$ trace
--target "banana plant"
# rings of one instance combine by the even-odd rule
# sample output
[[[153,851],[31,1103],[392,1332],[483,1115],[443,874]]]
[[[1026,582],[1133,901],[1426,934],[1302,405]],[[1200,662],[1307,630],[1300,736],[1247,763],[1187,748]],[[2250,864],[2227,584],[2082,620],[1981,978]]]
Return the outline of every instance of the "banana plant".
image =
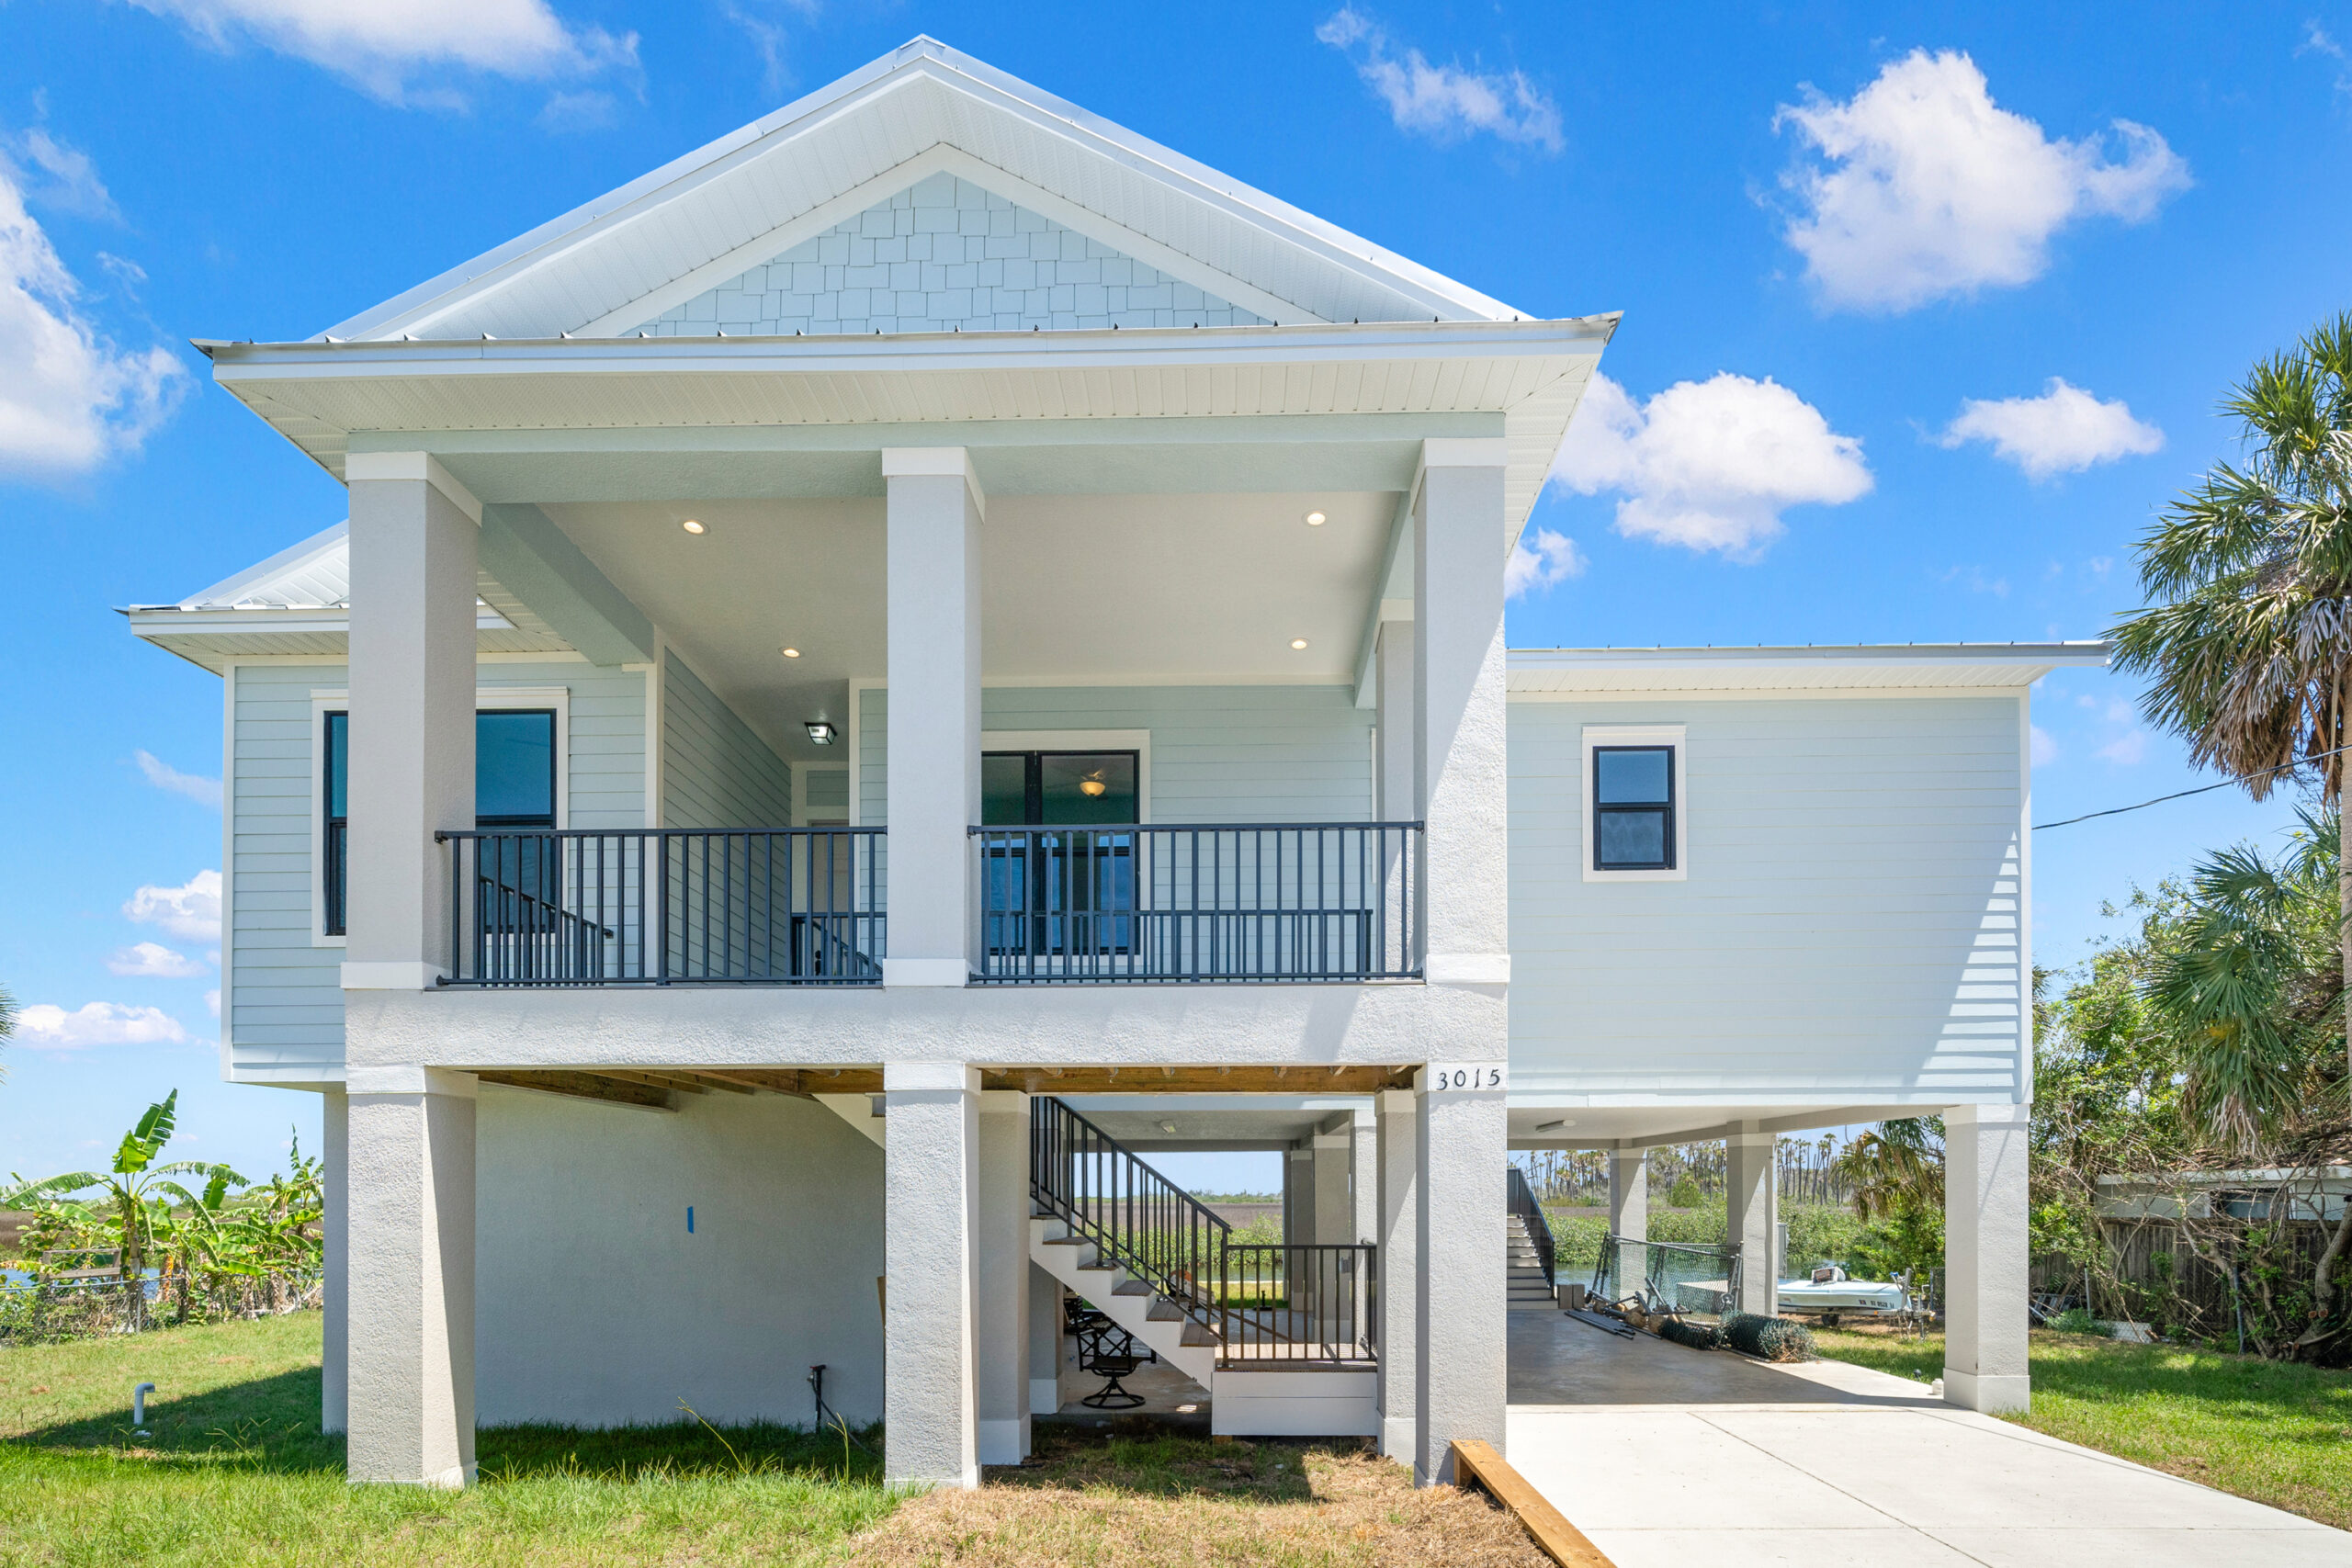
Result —
[[[97,1190],[85,1201],[113,1213],[119,1237],[118,1273],[126,1281],[141,1279],[153,1243],[158,1212],[167,1214],[174,1204],[216,1213],[231,1189],[250,1185],[228,1165],[188,1160],[157,1165],[155,1159],[174,1134],[176,1109],[175,1089],[162,1101],[152,1104],[119,1145],[108,1172],[71,1172],[28,1182],[12,1174],[12,1188],[0,1194],[0,1209],[71,1200],[76,1194]],[[200,1194],[190,1191],[179,1178],[201,1177],[205,1183]]]

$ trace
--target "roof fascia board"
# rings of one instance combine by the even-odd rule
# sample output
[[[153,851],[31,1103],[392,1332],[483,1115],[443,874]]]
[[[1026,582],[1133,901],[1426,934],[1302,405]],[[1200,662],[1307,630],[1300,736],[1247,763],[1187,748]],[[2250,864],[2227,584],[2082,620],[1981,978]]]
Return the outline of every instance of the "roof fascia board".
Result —
[[[925,83],[963,92],[1071,141],[1301,247],[1389,291],[1428,301],[1434,316],[1452,311],[1491,321],[1519,315],[1511,308],[1021,81],[924,38],[830,85],[328,330],[324,337],[350,339],[394,335],[450,313],[469,299],[553,263],[771,149],[763,145],[786,131],[797,136],[888,93]]]
[[[371,377],[730,373],[820,374],[1003,370],[1084,370],[1520,357],[1596,359],[1617,325],[1614,315],[1545,321],[1322,323],[1249,327],[1088,329],[1054,333],[945,333],[827,337],[589,339],[249,344],[198,341],[220,383]]]

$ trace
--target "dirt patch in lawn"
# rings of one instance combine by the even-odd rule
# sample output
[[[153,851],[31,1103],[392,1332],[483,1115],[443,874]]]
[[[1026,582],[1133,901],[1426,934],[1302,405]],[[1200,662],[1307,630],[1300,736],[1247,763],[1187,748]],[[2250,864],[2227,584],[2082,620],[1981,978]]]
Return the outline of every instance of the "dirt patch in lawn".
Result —
[[[862,1565],[984,1563],[1003,1568],[1062,1568],[1073,1562],[1118,1568],[1237,1563],[1418,1565],[1442,1563],[1456,1568],[1544,1568],[1549,1562],[1511,1516],[1480,1493],[1441,1487],[1415,1489],[1408,1469],[1350,1443],[1215,1441],[1171,1435],[1106,1436],[1039,1427],[1036,1453],[1025,1467],[990,1467],[978,1492],[940,1491],[905,1504],[884,1524],[849,1542],[848,1555]]]

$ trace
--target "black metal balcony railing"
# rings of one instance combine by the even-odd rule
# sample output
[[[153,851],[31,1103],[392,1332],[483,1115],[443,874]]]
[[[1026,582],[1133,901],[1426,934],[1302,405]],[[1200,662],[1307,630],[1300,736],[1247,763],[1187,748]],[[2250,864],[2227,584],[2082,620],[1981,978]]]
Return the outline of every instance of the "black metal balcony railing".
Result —
[[[886,934],[881,888],[882,828],[724,829],[441,831],[453,854],[451,984],[472,986],[617,986],[707,982],[812,985],[879,985]]]
[[[1421,900],[1417,863],[1421,824],[1408,822],[1187,826],[985,827],[970,830],[978,859],[980,918],[974,978],[980,983],[1351,981],[1419,978],[1421,966]]]

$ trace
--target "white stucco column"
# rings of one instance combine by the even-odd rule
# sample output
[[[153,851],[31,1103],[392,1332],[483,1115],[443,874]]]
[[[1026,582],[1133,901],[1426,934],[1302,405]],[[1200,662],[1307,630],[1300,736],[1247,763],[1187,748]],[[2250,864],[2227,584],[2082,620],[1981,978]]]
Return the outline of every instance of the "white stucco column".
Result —
[[[976,1280],[975,1235],[978,1225],[979,1112],[978,1072],[959,1064],[886,1064],[886,1178],[885,1480],[975,1488],[978,1483],[975,1352]]]
[[[432,839],[435,831],[474,826],[476,610],[480,504],[426,453],[355,454],[347,458],[350,565],[347,942],[341,983],[347,988],[423,988],[444,976],[450,954],[450,851]]]
[[[1504,1451],[1507,1392],[1506,1215],[1508,1156],[1505,1095],[1501,1089],[1435,1088],[1440,1069],[1431,1066],[1419,1074],[1418,1153],[1421,1253],[1415,1277],[1417,1292],[1417,1480],[1424,1484],[1454,1481],[1450,1445],[1456,1439],[1479,1438]]]
[[[321,1425],[322,1432],[334,1433],[346,1430],[348,1402],[347,1334],[349,1274],[348,1156],[348,1098],[341,1089],[322,1093],[322,1336]]]
[[[1946,1111],[1946,1140],[1945,1398],[1957,1405],[1985,1412],[2024,1411],[2030,1407],[2028,1310],[2030,1250],[2028,1171],[2030,1104],[1961,1106]]]
[[[1385,1456],[1408,1464],[1416,1462],[1418,1448],[1416,1414],[1419,1339],[1417,1321],[1419,1267],[1419,1111],[1417,1096],[1408,1090],[1383,1090],[1375,1096],[1376,1178],[1378,1223],[1380,1393],[1382,1420],[1381,1450]]]
[[[888,832],[888,931],[883,977],[887,986],[962,987],[968,980],[971,937],[976,919],[969,828],[978,822],[980,719],[980,534],[984,502],[964,447],[885,448],[880,456],[887,491]]]
[[[1028,1336],[1029,1412],[1032,1417],[1057,1414],[1061,1404],[1060,1382],[1063,1314],[1062,1287],[1048,1272],[1032,1262],[1028,1300]]]
[[[1615,1270],[1620,1298],[1640,1286],[1646,1268],[1646,1238],[1648,1168],[1646,1148],[1623,1148],[1610,1151],[1610,1230],[1623,1239]]]
[[[1417,780],[1418,730],[1415,715],[1416,660],[1413,621],[1388,618],[1380,624],[1376,654],[1376,719],[1378,750],[1375,779],[1376,816],[1383,821],[1413,820],[1419,810]]]
[[[1508,771],[1503,626],[1505,547],[1504,441],[1496,439],[1428,440],[1415,527],[1417,795],[1424,822],[1426,972],[1430,983],[1505,986],[1510,978],[1508,928]],[[1453,1040],[1448,1059],[1479,1060],[1488,1053]],[[1492,1057],[1505,1055],[1498,1038]]]
[[[1362,1243],[1378,1243],[1381,1232],[1377,1174],[1378,1167],[1377,1136],[1374,1112],[1368,1109],[1352,1112],[1352,1145],[1350,1156],[1351,1186],[1353,1223],[1348,1241]]]
[[[1312,1156],[1315,1220],[1312,1239],[1317,1245],[1341,1245],[1357,1240],[1351,1179],[1354,1136],[1351,1123],[1336,1130],[1317,1132],[1313,1139]]]
[[[1758,1130],[1731,1134],[1726,1147],[1726,1241],[1741,1249],[1741,1283],[1737,1305],[1739,1310],[1769,1316],[1777,1313],[1777,1282],[1781,1261],[1777,1255],[1778,1225],[1775,1134]]]
[[[347,1092],[348,1294],[347,1323],[347,1468],[350,1480],[462,1487],[474,1478],[475,1100],[472,1075],[410,1067],[353,1067]]]
[[[1283,1150],[1283,1222],[1285,1245],[1311,1245],[1317,1239],[1317,1196],[1313,1147],[1310,1139],[1309,1145]]]
[[[978,1181],[975,1345],[978,1456],[981,1464],[1019,1464],[1030,1452],[1031,1355],[1029,1224],[1029,1096],[1018,1091],[985,1091],[979,1096],[978,1175]]]

